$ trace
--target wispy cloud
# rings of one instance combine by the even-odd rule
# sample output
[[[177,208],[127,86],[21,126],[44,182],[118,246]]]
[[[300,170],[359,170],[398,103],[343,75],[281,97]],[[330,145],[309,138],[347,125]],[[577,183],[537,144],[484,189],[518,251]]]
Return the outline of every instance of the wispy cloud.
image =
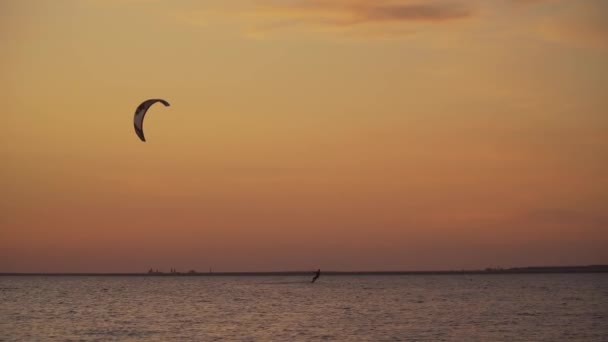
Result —
[[[252,36],[262,36],[272,32],[277,32],[290,30],[334,32],[339,32],[346,35],[359,34],[363,35],[376,34],[387,34],[391,35],[412,33],[413,24],[436,24],[450,22],[468,18],[473,16],[474,10],[470,1],[460,0],[436,0],[432,1],[410,0],[377,0],[373,1],[355,0],[303,0],[287,1],[265,0],[252,0],[249,7],[245,7],[212,13],[213,18],[200,17],[201,21],[216,20],[220,17],[238,22],[246,27],[248,34]],[[204,16],[205,12],[198,12],[197,17]]]
[[[500,20],[506,19],[513,29],[539,36],[544,40],[558,42],[565,45],[603,47],[608,46],[608,0],[503,0],[499,1],[463,0],[237,0],[229,2],[181,3],[170,6],[160,0],[107,0],[113,3],[140,4],[164,4],[173,17],[182,23],[197,26],[221,26],[235,29],[252,38],[262,38],[276,34],[310,32],[336,34],[349,37],[393,38],[407,36],[424,31],[437,31],[446,28],[453,29],[470,28],[483,21],[490,28],[496,18],[488,14],[502,9]],[[92,2],[98,2],[102,0],[86,0]]]
[[[510,2],[517,5],[525,5],[536,4],[546,2],[555,1],[553,0],[507,0]]]
[[[604,228],[608,226],[608,217],[605,215],[594,213],[588,213],[570,209],[560,208],[542,208],[544,209],[531,210],[522,215],[521,220],[537,224],[556,224],[573,226],[578,227],[587,227]]]
[[[602,0],[587,0],[564,3],[564,5],[558,13],[552,17],[548,17],[541,23],[540,30],[544,37],[549,40],[576,46],[581,46],[601,48],[608,48],[608,1]]]
[[[346,1],[342,0],[302,0],[286,4],[271,4],[264,2],[255,10],[256,15],[273,16],[280,18],[289,18],[310,24],[331,26],[336,25],[358,25],[374,23],[398,23],[418,21],[438,22],[466,18],[472,14],[471,8],[463,3],[441,1],[427,2],[414,2],[409,0]]]
[[[530,17],[530,25],[527,29],[531,28],[545,40],[571,46],[608,48],[608,1],[602,0],[582,0],[578,1],[564,0],[506,0],[520,10],[520,14],[525,15],[531,12],[535,14]],[[530,12],[532,8],[536,9]]]

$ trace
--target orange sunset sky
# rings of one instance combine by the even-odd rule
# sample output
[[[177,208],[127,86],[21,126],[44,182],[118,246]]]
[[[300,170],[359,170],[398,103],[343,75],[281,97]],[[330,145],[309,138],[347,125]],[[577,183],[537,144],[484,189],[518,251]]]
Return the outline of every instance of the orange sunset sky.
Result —
[[[284,0],[0,0],[0,272],[137,272],[158,269],[237,271],[312,270],[416,270],[608,263],[608,0]],[[139,102],[149,98],[165,98],[172,106],[153,105],[145,120],[146,143],[140,142],[133,129],[133,113]]]

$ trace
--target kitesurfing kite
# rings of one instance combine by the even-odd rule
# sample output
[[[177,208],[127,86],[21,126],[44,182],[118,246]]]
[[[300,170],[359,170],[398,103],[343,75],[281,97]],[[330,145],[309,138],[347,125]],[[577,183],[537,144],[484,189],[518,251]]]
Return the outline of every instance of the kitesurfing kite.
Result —
[[[135,131],[138,137],[144,142],[146,142],[143,129],[143,121],[146,114],[148,110],[151,106],[157,102],[161,102],[165,106],[171,106],[168,102],[162,99],[150,99],[141,103],[137,108],[135,112],[134,119],[134,125]]]

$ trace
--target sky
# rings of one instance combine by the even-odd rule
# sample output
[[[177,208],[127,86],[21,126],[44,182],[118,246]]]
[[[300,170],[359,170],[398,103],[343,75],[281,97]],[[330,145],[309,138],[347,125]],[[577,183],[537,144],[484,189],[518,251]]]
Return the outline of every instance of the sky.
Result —
[[[285,0],[0,0],[0,272],[146,272],[149,268],[208,271],[355,270],[443,270],[546,265],[608,264],[608,2],[601,0]],[[149,98],[164,98],[171,106],[153,105],[145,119],[146,143],[139,141],[132,126],[136,105]]]

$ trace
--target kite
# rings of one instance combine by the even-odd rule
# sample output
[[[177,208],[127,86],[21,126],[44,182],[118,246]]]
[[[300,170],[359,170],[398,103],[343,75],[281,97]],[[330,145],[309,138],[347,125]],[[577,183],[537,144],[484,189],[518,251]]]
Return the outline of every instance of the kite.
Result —
[[[150,99],[141,103],[137,108],[134,115],[134,125],[135,131],[138,137],[144,142],[146,142],[143,129],[143,121],[146,114],[148,110],[151,106],[157,102],[161,102],[165,106],[171,106],[168,102],[162,99]]]

